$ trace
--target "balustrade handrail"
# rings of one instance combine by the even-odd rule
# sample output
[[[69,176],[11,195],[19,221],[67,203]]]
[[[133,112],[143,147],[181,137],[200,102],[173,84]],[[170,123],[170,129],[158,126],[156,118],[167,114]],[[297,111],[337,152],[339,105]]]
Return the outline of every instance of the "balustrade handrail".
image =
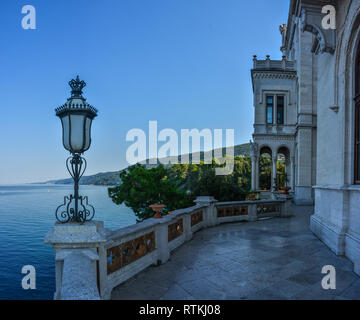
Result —
[[[142,222],[125,227],[112,231],[108,230],[107,240],[110,241],[118,240],[120,238],[141,232],[150,229],[154,228],[156,225],[169,223],[171,221],[185,214],[189,214],[207,207],[207,205],[195,205],[195,206],[174,211],[160,219],[156,219],[152,218],[142,221]]]
[[[278,199],[280,200],[275,199],[273,200],[266,200],[242,201],[223,202],[218,202],[214,205],[217,207],[229,206],[240,205],[249,205],[264,204],[283,203],[286,201],[284,200]]]

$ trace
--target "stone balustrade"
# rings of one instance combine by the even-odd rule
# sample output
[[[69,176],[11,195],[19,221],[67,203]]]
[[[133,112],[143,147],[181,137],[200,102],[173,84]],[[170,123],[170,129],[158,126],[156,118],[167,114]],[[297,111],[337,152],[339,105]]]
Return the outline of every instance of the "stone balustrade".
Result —
[[[296,125],[294,124],[274,125],[268,124],[254,124],[254,133],[259,135],[260,134],[277,134],[292,135],[296,134]]]
[[[55,299],[110,299],[112,289],[150,266],[166,263],[169,259],[171,252],[187,241],[191,240],[194,233],[204,228],[214,227],[223,223],[246,221],[255,221],[262,218],[271,217],[286,217],[290,215],[288,201],[284,200],[251,201],[231,202],[217,202],[213,197],[198,197],[194,207],[175,211],[161,219],[149,219],[141,223],[114,231],[106,230],[101,222],[90,222],[83,225],[62,225],[56,224],[54,228],[47,236],[45,242],[53,244],[56,254],[56,288]],[[84,281],[85,275],[88,282]],[[77,230],[81,236],[77,235]]]
[[[276,70],[291,71],[295,71],[296,63],[295,61],[290,61],[285,58],[284,56],[282,60],[271,60],[269,55],[266,60],[258,60],[256,56],[254,56],[253,63],[253,70]]]

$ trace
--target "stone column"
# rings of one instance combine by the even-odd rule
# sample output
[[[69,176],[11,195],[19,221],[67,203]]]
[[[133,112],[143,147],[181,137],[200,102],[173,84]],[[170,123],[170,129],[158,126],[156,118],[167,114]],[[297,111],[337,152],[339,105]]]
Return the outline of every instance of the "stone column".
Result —
[[[311,51],[313,44],[313,35],[308,32],[302,32],[301,28],[301,24],[298,25],[299,35],[298,39],[299,43],[299,59],[297,59],[297,71],[298,80],[300,84],[298,92],[298,118],[296,142],[297,143],[296,176],[295,198],[294,200],[297,205],[313,205],[312,177],[313,165],[312,157],[313,149],[313,129],[316,123],[316,117],[313,115],[317,112],[314,103],[313,95],[314,89],[314,55]]]
[[[257,178],[257,170],[258,172],[257,164],[257,160],[255,156],[251,158],[252,168],[252,176],[251,185],[251,189],[255,191],[256,190],[257,182],[256,184]]]
[[[288,181],[287,183],[285,180],[285,185],[286,183],[288,187],[290,183],[291,170],[290,169],[290,159],[289,161],[288,157],[286,157],[285,164],[285,176],[287,177]]]
[[[255,168],[255,187],[254,191],[258,191],[260,189],[259,184],[259,169],[260,171],[259,164],[259,160],[260,162],[259,156],[256,157]]]
[[[275,155],[273,155],[272,160],[272,174],[271,178],[272,182],[272,188],[274,191],[274,189],[276,185],[276,181],[275,179],[277,175],[277,154]]]
[[[250,145],[251,145],[250,151],[252,167],[252,172],[251,189],[255,191],[258,189],[258,184],[259,176],[258,178],[259,166],[258,147],[258,145],[257,144],[250,141]]]
[[[290,186],[292,189],[292,191],[295,191],[295,157],[291,157],[290,166],[290,173],[291,171],[290,180]]]
[[[312,190],[312,146],[313,142],[312,138],[312,128],[299,124],[297,138],[298,147],[297,168],[297,178],[295,198],[295,203],[298,205],[313,205]],[[311,122],[311,117],[310,115],[308,121]],[[303,116],[306,118],[309,116]]]

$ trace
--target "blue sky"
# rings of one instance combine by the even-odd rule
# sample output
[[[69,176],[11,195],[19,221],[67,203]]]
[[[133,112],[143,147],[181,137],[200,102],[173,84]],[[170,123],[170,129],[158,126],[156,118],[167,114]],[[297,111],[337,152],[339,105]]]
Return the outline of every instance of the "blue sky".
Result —
[[[126,143],[126,133],[133,128],[140,128],[147,132],[149,120],[157,120],[159,129],[172,128],[180,133],[180,129],[235,129],[235,144],[246,143],[251,138],[253,117],[252,92],[250,72],[253,53],[263,59],[267,53],[275,59],[281,59],[279,25],[287,21],[288,0],[104,0],[64,0],[60,1],[38,0],[2,0],[0,6],[0,184],[35,182],[68,177],[64,162],[68,155],[61,144],[61,121],[55,117],[54,109],[64,103],[71,94],[67,82],[78,74],[88,83],[84,91],[87,101],[99,109],[99,117],[94,120],[92,132],[92,146],[85,156],[88,161],[87,175],[99,172],[119,170],[127,166],[125,155],[130,143]],[[25,30],[21,28],[22,7],[29,4],[36,8],[37,30]]]

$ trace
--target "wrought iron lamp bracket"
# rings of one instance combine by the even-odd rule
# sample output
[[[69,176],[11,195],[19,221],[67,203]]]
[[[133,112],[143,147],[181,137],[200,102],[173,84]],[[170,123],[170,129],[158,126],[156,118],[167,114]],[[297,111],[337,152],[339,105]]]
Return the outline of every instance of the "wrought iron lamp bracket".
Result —
[[[64,203],[57,208],[55,214],[57,221],[61,223],[75,222],[83,224],[84,223],[92,220],[95,214],[95,210],[93,206],[88,203],[88,196],[79,196],[79,182],[85,171],[87,166],[86,158],[81,157],[81,155],[77,153],[73,153],[66,161],[67,169],[74,181],[74,193],[69,196],[64,196]]]

